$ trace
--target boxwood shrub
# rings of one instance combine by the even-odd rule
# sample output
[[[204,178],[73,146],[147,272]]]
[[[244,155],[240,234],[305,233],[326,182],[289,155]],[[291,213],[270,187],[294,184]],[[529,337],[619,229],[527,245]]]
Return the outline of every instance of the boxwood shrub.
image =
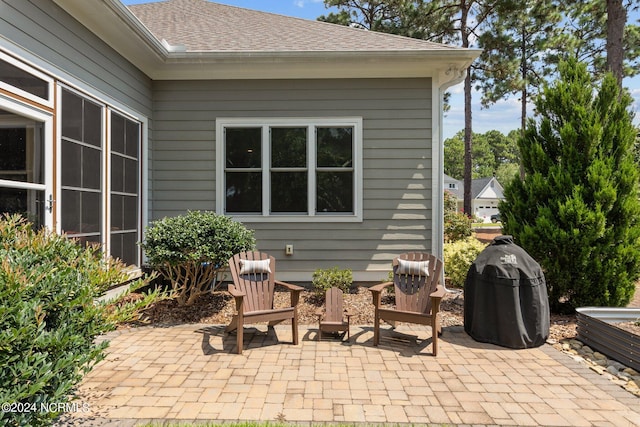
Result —
[[[228,260],[237,253],[255,249],[255,240],[253,231],[228,217],[205,211],[190,211],[183,215],[161,219],[150,224],[146,231],[146,236],[142,246],[150,264],[171,281],[172,293],[179,305],[190,305],[202,294],[211,291],[215,284],[220,282],[219,275],[227,266]]]

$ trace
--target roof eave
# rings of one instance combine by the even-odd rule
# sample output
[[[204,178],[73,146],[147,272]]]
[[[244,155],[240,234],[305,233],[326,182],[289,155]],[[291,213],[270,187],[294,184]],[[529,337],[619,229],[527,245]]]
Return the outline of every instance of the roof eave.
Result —
[[[417,50],[375,51],[360,50],[348,51],[205,51],[201,52],[187,51],[159,40],[118,0],[53,0],[63,9],[153,80],[244,79],[277,79],[344,78],[437,77],[441,88],[461,81],[467,68],[479,55],[481,51],[476,49],[446,48]]]
[[[59,6],[130,62],[145,73],[151,68],[162,65],[170,52],[131,12],[120,0],[53,0]]]
[[[374,51],[328,52],[324,51],[304,52],[170,52],[162,67],[149,70],[148,74],[155,79],[277,79],[288,78],[293,79],[308,78],[393,78],[446,76],[441,81],[459,77],[460,71],[447,76],[452,70],[464,71],[479,55],[480,51],[452,49],[453,50],[413,51]]]

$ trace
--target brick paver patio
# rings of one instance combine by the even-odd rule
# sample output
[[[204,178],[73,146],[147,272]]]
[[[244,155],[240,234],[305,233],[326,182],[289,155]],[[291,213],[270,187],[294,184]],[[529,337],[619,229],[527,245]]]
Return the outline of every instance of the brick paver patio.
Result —
[[[474,341],[459,327],[445,328],[437,359],[431,355],[430,328],[403,326],[394,331],[384,330],[380,347],[372,347],[373,330],[368,327],[352,327],[351,343],[335,339],[316,342],[316,328],[300,327],[301,345],[290,345],[290,326],[271,328],[260,325],[246,330],[244,355],[233,354],[235,336],[225,335],[223,326],[201,325],[182,325],[170,327],[147,327],[111,333],[108,356],[87,375],[80,388],[80,399],[90,411],[73,413],[66,422],[81,425],[134,425],[151,420],[285,421],[308,423],[342,422],[355,423],[401,423],[451,425],[584,426],[640,426],[640,399],[547,344],[535,349],[515,350]]]

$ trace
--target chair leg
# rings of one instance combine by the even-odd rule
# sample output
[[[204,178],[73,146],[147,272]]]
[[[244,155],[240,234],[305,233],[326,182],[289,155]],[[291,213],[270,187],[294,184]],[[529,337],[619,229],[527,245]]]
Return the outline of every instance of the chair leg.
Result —
[[[242,354],[243,349],[244,315],[242,310],[241,309],[238,313],[237,318],[237,354]]]
[[[297,316],[294,315],[293,319],[292,320],[292,335],[293,343],[294,345],[298,345],[298,325]]]
[[[432,334],[433,356],[437,356],[438,348],[438,334],[439,336],[438,325],[439,323],[436,315],[432,319],[432,325],[431,323],[432,330]]]
[[[373,342],[374,346],[378,346],[379,344],[380,324],[379,314],[377,310],[375,311],[374,320],[374,338]]]
[[[239,325],[238,329],[237,330],[237,354],[242,354],[243,348],[243,325]]]

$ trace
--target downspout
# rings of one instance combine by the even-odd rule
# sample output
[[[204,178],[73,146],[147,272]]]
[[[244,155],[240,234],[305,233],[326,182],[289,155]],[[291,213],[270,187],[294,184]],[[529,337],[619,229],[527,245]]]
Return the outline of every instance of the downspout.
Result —
[[[461,66],[457,64],[451,64],[446,70],[442,70],[438,73],[437,78],[432,87],[432,107],[434,112],[439,111],[432,130],[432,201],[433,206],[432,225],[432,244],[431,253],[443,260],[444,238],[444,156],[443,121],[444,113],[443,109],[444,99],[444,94],[449,87],[456,85],[464,81],[468,68],[473,60]],[[444,286],[444,280],[445,272],[443,267],[441,282]]]

